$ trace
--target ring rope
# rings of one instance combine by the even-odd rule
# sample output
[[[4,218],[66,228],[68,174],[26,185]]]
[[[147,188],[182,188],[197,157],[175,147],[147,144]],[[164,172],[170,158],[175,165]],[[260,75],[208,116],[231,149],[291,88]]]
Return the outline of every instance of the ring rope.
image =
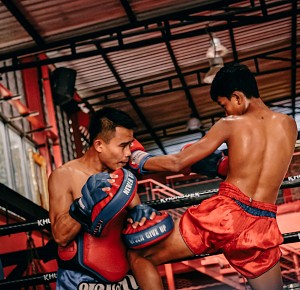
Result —
[[[218,188],[214,188],[216,189],[211,189],[183,195],[179,196],[170,197],[147,201],[144,203],[150,206],[157,210],[165,210],[172,209],[194,205],[196,205],[200,203],[204,200],[210,197],[214,194],[218,192]],[[33,230],[40,230],[44,228],[50,229],[50,218],[44,218],[42,219],[37,219],[36,221],[16,223],[7,225],[0,226],[0,236],[8,235],[10,234],[28,231]],[[292,188],[300,186],[300,175],[296,175],[284,179],[279,189]]]
[[[47,283],[54,282],[56,281],[57,277],[56,272],[50,272],[48,273],[33,275],[14,280],[0,280],[0,289],[15,289],[19,287],[30,286]],[[286,233],[282,235],[284,239],[283,245],[284,244],[289,243],[300,242],[300,232],[293,232],[291,233]],[[221,252],[214,252],[216,253],[204,254],[196,255],[193,257],[183,260],[190,260],[202,258],[218,254],[221,254]],[[182,260],[173,260],[169,262],[171,263],[184,261]],[[55,257],[54,255],[53,260]]]
[[[24,287],[31,286],[48,283],[55,282],[57,278],[57,272],[50,272],[48,273],[32,275],[18,279],[14,280],[0,280],[0,289],[5,289],[3,290],[10,289],[19,289]]]
[[[187,194],[182,196],[170,197],[162,199],[147,201],[146,204],[150,205],[158,210],[165,209],[170,209],[192,205],[198,204],[218,192],[218,188]],[[55,282],[57,278],[56,272],[51,272],[49,273],[40,274],[24,277],[17,280],[0,280],[0,289],[15,289],[16,287],[37,285],[46,283]],[[0,228],[0,236],[37,229],[50,228],[50,218],[45,218],[43,219],[39,219],[35,221],[2,226]],[[292,188],[300,186],[300,175],[285,178],[280,188],[282,189],[287,188]],[[298,242],[300,242],[300,232],[292,232],[283,234],[284,241],[283,244]],[[220,254],[220,252],[209,254],[202,254],[194,256],[192,259],[202,258],[211,255]]]
[[[173,209],[181,207],[195,205],[200,203],[204,200],[210,197],[214,194],[218,192],[219,188],[216,188],[203,191],[187,194],[181,196],[177,196],[148,201],[144,202],[148,205],[158,210],[164,210]],[[284,179],[280,187],[280,189],[292,188],[300,186],[300,175],[295,175],[297,176],[292,176]]]

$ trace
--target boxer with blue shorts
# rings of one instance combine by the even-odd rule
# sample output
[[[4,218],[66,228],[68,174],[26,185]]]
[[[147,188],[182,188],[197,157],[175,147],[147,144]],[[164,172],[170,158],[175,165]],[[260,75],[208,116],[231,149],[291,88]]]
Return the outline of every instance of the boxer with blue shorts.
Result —
[[[134,139],[133,130],[137,125],[129,115],[122,111],[114,108],[104,107],[91,115],[89,127],[89,148],[77,158],[67,162],[57,168],[50,174],[48,183],[50,208],[49,213],[53,238],[58,245],[58,272],[56,285],[58,290],[99,289],[114,289],[135,290],[139,287],[130,273],[130,269],[127,257],[127,249],[122,239],[122,232],[127,216],[128,211],[141,203],[139,197],[136,193],[137,183],[134,173],[124,169],[128,164]]]

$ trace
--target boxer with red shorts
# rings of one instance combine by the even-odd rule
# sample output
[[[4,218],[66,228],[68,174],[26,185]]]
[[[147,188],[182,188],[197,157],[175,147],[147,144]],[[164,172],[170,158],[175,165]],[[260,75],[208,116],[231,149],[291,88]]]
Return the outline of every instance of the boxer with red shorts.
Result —
[[[226,182],[221,182],[218,194],[202,202],[199,206],[191,207],[185,212],[180,221],[180,232],[186,244],[192,252],[196,255],[204,253],[212,253],[221,250],[231,265],[246,278],[255,278],[263,274],[275,265],[281,257],[281,252],[278,246],[284,241],[276,223],[276,205],[252,200],[244,194],[235,186]]]
[[[175,221],[173,230],[168,237],[156,244],[141,250],[130,250],[128,256],[133,273],[140,287],[144,290],[163,290],[163,285],[156,266],[164,263],[186,259],[202,253],[223,252],[231,265],[240,273],[246,277],[253,290],[283,290],[283,282],[279,260],[281,255],[279,247],[283,239],[276,222],[276,202],[280,186],[288,170],[294,151],[298,133],[297,125],[294,119],[287,115],[272,111],[264,103],[260,96],[256,80],[253,74],[247,66],[236,63],[226,64],[218,71],[212,83],[210,93],[212,100],[222,107],[225,111],[226,116],[219,119],[201,139],[175,154],[159,156],[151,156],[141,152],[133,152],[131,157],[136,165],[140,172],[153,171],[163,171],[180,172],[190,167],[201,174],[208,165],[207,158],[223,145],[227,146],[228,157],[226,163],[222,162],[222,174],[225,178],[217,195],[187,210],[180,220]],[[214,176],[219,174],[212,171]],[[225,177],[224,170],[228,170]]]

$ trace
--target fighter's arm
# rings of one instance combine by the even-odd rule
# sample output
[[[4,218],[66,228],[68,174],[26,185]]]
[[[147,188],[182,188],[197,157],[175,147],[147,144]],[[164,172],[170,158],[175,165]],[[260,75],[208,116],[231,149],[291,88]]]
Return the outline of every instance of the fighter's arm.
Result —
[[[150,171],[164,171],[179,172],[185,168],[194,164],[198,161],[206,157],[211,154],[223,143],[228,141],[230,132],[231,120],[227,118],[222,118],[213,126],[205,136],[184,150],[178,153],[174,154],[159,156],[152,157],[146,160],[143,169]]]
[[[49,212],[50,222],[51,220],[52,234],[54,239],[58,244],[62,246],[66,246],[70,241],[74,239],[81,229],[81,225],[76,221],[69,215],[69,210],[74,198],[73,197],[70,182],[70,178],[66,178],[68,173],[66,168],[61,167],[55,170],[50,176],[48,181],[49,199],[50,205]]]

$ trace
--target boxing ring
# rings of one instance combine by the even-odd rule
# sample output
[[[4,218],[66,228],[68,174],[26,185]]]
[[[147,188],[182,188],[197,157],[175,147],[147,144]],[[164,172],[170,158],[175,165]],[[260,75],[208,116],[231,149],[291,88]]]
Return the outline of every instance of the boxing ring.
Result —
[[[158,210],[167,210],[175,219],[179,218],[184,211],[186,207],[199,204],[204,200],[210,197],[218,192],[218,186],[207,189],[184,194],[170,187],[151,179],[139,181],[139,192],[142,202]],[[203,254],[184,261],[173,261],[171,263],[159,266],[160,274],[165,277],[168,289],[175,289],[174,272],[188,269],[198,271],[212,277],[220,283],[226,284],[235,289],[245,289],[242,278],[236,271],[231,268],[226,260],[220,252],[210,254]],[[283,233],[284,242],[281,248],[283,255],[281,265],[283,278],[291,283],[300,284],[300,252],[289,245],[300,242],[300,231]],[[25,276],[18,279],[10,279],[8,276],[5,280],[0,280],[0,289],[16,289],[23,287],[38,285],[47,285],[52,282],[56,282],[56,272],[50,272],[33,275]],[[10,235],[23,232],[42,231],[46,231],[50,232],[50,221],[48,217],[44,217],[30,222],[22,222],[0,226],[0,236]],[[34,258],[46,262],[56,258],[56,251],[57,247],[54,241],[50,240],[45,246],[36,248],[34,252],[36,256]],[[12,265],[16,261],[25,261],[29,250],[1,254],[1,260],[3,267]],[[295,188],[300,186],[300,175],[285,178],[280,188],[283,189]],[[285,259],[292,265],[292,267],[286,264]]]

